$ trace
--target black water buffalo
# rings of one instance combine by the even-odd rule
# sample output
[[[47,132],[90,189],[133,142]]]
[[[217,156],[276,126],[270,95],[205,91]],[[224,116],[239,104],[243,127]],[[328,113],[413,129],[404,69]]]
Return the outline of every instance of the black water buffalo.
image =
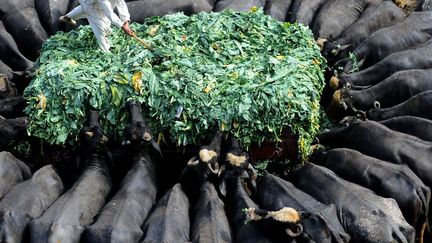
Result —
[[[380,61],[372,66],[360,71],[351,73],[342,73],[339,78],[332,77],[330,81],[330,86],[334,89],[344,86],[367,86],[374,85],[387,78],[391,75],[399,71],[413,69],[425,69],[432,68],[432,61],[430,57],[432,54],[432,39],[423,44],[414,48],[403,51],[390,54]]]
[[[26,117],[22,117],[10,119],[5,119],[0,116],[0,150],[2,150],[8,146],[9,145],[13,144],[18,141],[22,140],[27,137],[27,127],[28,121]]]
[[[224,208],[224,204],[218,196],[217,192],[213,184],[208,181],[205,181],[199,186],[200,194],[193,211],[194,212],[191,236],[192,242],[204,242],[211,239],[215,242],[232,242],[231,230],[229,224]]]
[[[414,227],[420,232],[425,224],[428,213],[430,198],[430,190],[414,173],[407,165],[399,165],[380,160],[363,154],[355,150],[343,148],[339,148],[326,151],[317,151],[311,157],[311,161],[315,163],[326,167],[334,172],[340,177],[344,179],[370,189],[380,196],[395,199],[399,206],[407,222]]]
[[[248,177],[245,169],[249,167],[248,154],[242,152],[242,151],[237,151],[225,156],[227,162],[221,166],[221,178],[219,187],[219,191],[226,197],[227,213],[230,219],[236,242],[273,242],[253,223],[245,223],[247,219],[247,215],[244,211],[245,208],[258,208],[258,204],[254,203],[245,190],[243,186],[242,177]],[[239,150],[239,148],[235,149]]]
[[[19,93],[23,93],[24,89],[28,86],[28,84],[30,81],[28,74],[31,74],[27,71],[14,71],[7,65],[1,60],[0,61],[0,75],[4,75],[13,85],[12,89],[16,88]],[[14,95],[12,96],[16,96],[18,95]]]
[[[230,9],[236,11],[249,11],[251,8],[256,7],[262,8],[266,5],[266,0],[219,0],[221,1],[217,1],[214,7],[213,11],[217,12],[221,12],[221,11]]]
[[[344,88],[336,91],[333,96],[333,100],[331,106],[336,107],[352,107],[356,109],[364,111],[373,108],[384,108],[393,106],[401,103],[407,100],[411,97],[415,95],[428,90],[432,90],[432,83],[430,79],[432,76],[432,69],[414,69],[410,70],[406,70],[395,73],[386,79],[368,88],[362,89],[357,89],[357,87],[351,87],[350,89]]]
[[[200,147],[199,153],[188,161],[187,165],[193,167],[191,166],[207,167],[208,171],[204,170],[204,168],[200,168],[201,172],[206,174],[210,172],[214,174],[217,174],[219,170],[219,159],[221,151],[222,136],[223,136],[222,132],[218,131],[213,137],[209,145],[204,145]],[[190,188],[189,184],[187,187]]]
[[[411,48],[427,41],[432,37],[432,32],[431,28],[432,24],[432,12],[414,12],[402,21],[388,27],[383,28],[373,33],[358,46],[353,52],[353,54],[359,62],[363,62],[362,68],[373,65],[392,53],[404,50]],[[348,63],[348,67],[352,66],[352,63]]]
[[[155,203],[156,199],[156,193],[154,169],[153,161],[149,158],[147,153],[142,150],[142,154],[136,153],[133,164],[122,183],[119,190],[111,200],[105,206],[102,210],[95,223],[87,227],[83,235],[83,242],[136,242],[142,237],[143,233],[141,227],[150,210]]]
[[[15,97],[18,96],[18,92],[16,88],[14,83],[11,83],[6,75],[2,73],[0,73],[0,100],[2,99]]]
[[[288,206],[307,213],[309,215],[302,220],[303,229],[303,234],[296,239],[301,242],[349,242],[350,237],[344,230],[337,217],[336,209],[334,204],[326,205],[319,202],[311,196],[301,191],[292,185],[291,183],[273,175],[266,173],[265,175],[258,179],[257,187],[256,200],[261,207],[270,210],[276,210]]]
[[[265,7],[264,12],[272,17],[277,20],[284,22],[286,19],[288,14],[288,10],[289,10],[293,0],[268,0]]]
[[[418,117],[410,116],[400,116],[380,121],[379,122],[392,130],[400,132],[414,136],[426,141],[432,142],[432,121],[427,119]]]
[[[41,22],[46,31],[50,34],[55,34],[59,29],[60,31],[61,24],[58,18],[66,13],[68,9],[69,0],[46,0],[42,1],[38,0],[40,1],[35,1],[35,8],[37,12]]]
[[[416,11],[431,11],[432,9],[432,1],[430,0],[418,0],[420,1],[415,1],[417,2]]]
[[[324,44],[322,52],[324,57],[331,60],[337,58],[339,59],[347,56],[348,52],[354,50],[357,46],[374,32],[384,27],[386,27],[400,21],[405,18],[405,13],[391,1],[383,1],[381,2],[368,4],[366,8],[362,14],[355,22],[345,29],[339,37],[333,41],[329,40],[328,41],[324,40]]]
[[[221,168],[221,178],[219,187],[222,195],[226,196],[226,203],[228,210],[228,214],[232,224],[236,242],[273,242],[278,241],[281,237],[286,242],[294,242],[293,237],[299,236],[303,231],[299,228],[298,224],[301,219],[300,213],[291,208],[283,208],[275,212],[271,212],[259,209],[257,204],[253,202],[243,186],[243,179],[250,178],[246,170],[250,167],[248,154],[242,151],[237,140],[230,138],[228,148],[225,157],[226,162]],[[252,220],[253,222],[246,223],[247,220]],[[252,174],[252,180],[256,176]],[[271,230],[268,231],[268,227],[272,227]]]
[[[350,25],[356,21],[362,13],[370,0],[328,0],[327,2],[326,0],[315,18],[312,28],[315,37],[318,38],[334,40]]]
[[[6,194],[4,198],[0,202],[0,242],[28,242],[28,240],[24,234],[26,227],[30,221],[41,216],[44,211],[60,196],[64,189],[63,182],[52,165],[47,165],[36,171],[31,179],[27,180],[20,184],[14,186],[10,192]]]
[[[12,35],[20,50],[26,57],[33,61],[36,60],[43,43],[48,37],[39,20],[33,0],[9,0],[7,1],[3,1],[0,7],[0,19],[4,24],[7,31]]]
[[[109,166],[111,162],[111,156],[107,149],[105,144],[106,138],[103,134],[98,119],[99,116],[97,111],[91,111],[87,124],[81,131],[80,137],[83,161],[83,171],[79,179],[71,188],[49,207],[47,211],[39,218],[34,220],[30,223],[30,234],[31,242],[80,242],[81,235],[84,230],[84,227],[92,223],[93,217],[97,214],[104,204],[107,196],[111,189],[110,171]]]
[[[430,91],[423,92],[413,96],[406,101],[398,105],[392,107],[380,109],[373,109],[366,112],[366,118],[377,121],[384,120],[399,116],[408,115],[425,118],[431,120],[432,120],[432,90],[428,90]]]
[[[225,213],[223,201],[219,197],[217,192],[214,186],[211,182],[213,175],[218,173],[218,162],[221,151],[222,133],[217,131],[209,145],[201,146],[198,155],[193,157],[188,163],[182,174],[181,182],[184,189],[189,198],[192,210],[192,221],[191,238],[192,242],[205,242],[211,239],[215,242],[232,242],[232,236],[227,217]]]
[[[0,59],[0,73],[4,75],[10,80],[13,78],[13,70],[6,64]]]
[[[29,60],[19,51],[18,47],[13,38],[7,31],[2,21],[0,21],[0,56],[3,62],[7,65],[12,69],[16,71],[23,71],[28,70],[32,67],[34,63]]]
[[[200,147],[198,154],[192,157],[187,163],[187,167],[183,171],[181,177],[181,183],[190,201],[192,206],[195,205],[198,198],[201,195],[199,190],[197,190],[197,186],[202,184],[215,174],[218,174],[220,168],[219,165],[219,160],[221,152],[222,132],[216,132],[211,141],[208,145],[204,145]]]
[[[318,135],[318,140],[324,145],[334,147],[350,148],[372,157],[397,164],[407,164],[413,172],[428,186],[432,187],[432,164],[429,162],[432,155],[432,144],[409,135],[393,131],[383,125],[373,121],[356,121],[345,127],[333,129],[327,132]]]
[[[144,1],[132,1],[127,3],[131,18],[131,22],[135,22],[144,23],[145,19],[151,16],[162,16],[179,12],[183,12],[187,15],[189,15],[200,12],[210,12],[213,8],[213,1],[207,0],[166,0],[162,1],[158,0],[148,0]]]
[[[127,151],[131,156],[130,161],[126,163],[132,165],[123,180],[118,191],[114,196],[104,207],[101,211],[95,223],[87,227],[83,235],[83,242],[138,242],[141,238],[143,234],[141,227],[153,206],[156,202],[156,195],[157,191],[155,173],[155,162],[152,158],[151,151],[153,148],[153,143],[157,145],[154,141],[149,127],[145,123],[141,111],[141,104],[131,101],[126,104],[129,112],[129,122],[125,129],[125,135],[127,142],[130,146]]]
[[[324,0],[294,0],[293,4],[292,2],[291,14],[289,18],[289,22],[293,23],[298,22],[296,23],[302,24],[306,26],[311,26],[313,22],[313,20],[316,14],[321,7],[326,1]]]
[[[350,235],[353,242],[414,242],[415,229],[406,222],[397,204],[394,199],[383,198],[377,195],[368,189],[347,181],[339,177],[333,172],[326,168],[309,163],[308,163],[288,175],[289,180],[297,187],[323,203],[327,204],[334,203],[337,209],[339,219],[345,229]]]
[[[23,111],[26,105],[26,103],[25,99],[20,96],[16,96],[18,97],[13,97],[2,99],[0,99],[0,116],[7,118],[12,118],[16,117],[21,116],[23,115]]]
[[[14,186],[31,177],[31,172],[29,167],[24,163],[16,158],[9,152],[4,151],[0,153],[0,199]]]
[[[128,101],[126,105],[129,113],[129,121],[124,130],[125,135],[125,139],[124,144],[133,146],[132,148],[136,147],[141,148],[141,146],[147,147],[147,145],[151,145],[154,149],[149,152],[157,152],[161,157],[162,155],[159,145],[155,140],[152,132],[150,127],[146,125],[142,113],[141,109],[141,105],[135,101]]]
[[[181,184],[177,183],[159,200],[154,210],[144,224],[143,228],[144,234],[143,240],[141,242],[149,243],[164,242],[189,242],[190,225],[189,214],[189,202],[187,197],[182,188]]]

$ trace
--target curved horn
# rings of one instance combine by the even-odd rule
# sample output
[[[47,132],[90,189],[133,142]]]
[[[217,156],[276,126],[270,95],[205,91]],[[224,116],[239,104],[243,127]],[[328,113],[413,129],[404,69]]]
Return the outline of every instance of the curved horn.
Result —
[[[359,110],[357,111],[356,112],[356,117],[362,120],[366,120],[367,118],[367,113],[364,111]]]
[[[293,227],[295,227],[295,231],[292,231],[291,228],[286,229],[286,233],[290,236],[294,238],[295,237],[297,237],[303,233],[303,228],[301,224],[297,224]]]
[[[197,166],[199,163],[199,158],[198,160],[196,156],[194,156],[194,157],[190,159],[187,163],[187,166]]]
[[[344,102],[340,102],[340,104],[344,110],[347,110],[348,109],[348,105]]]
[[[156,141],[152,139],[151,142],[154,149],[159,153],[160,157],[161,157],[163,156],[159,145]]]
[[[352,88],[352,87],[351,83],[347,82],[344,84],[344,87],[349,90]]]
[[[223,164],[220,168],[217,174],[218,176],[219,178],[220,176],[225,170],[225,164]]]
[[[143,139],[147,141],[150,141],[152,138],[151,134],[147,132],[146,131],[143,135]]]
[[[339,50],[339,48],[336,48],[332,50],[331,53],[335,56],[338,54]]]
[[[89,136],[91,139],[94,135],[94,133],[90,131],[86,131],[88,132],[85,132],[85,135]]]
[[[208,163],[207,165],[210,171],[214,174],[218,174],[219,172],[219,166],[217,162],[213,163],[215,164],[215,166],[213,169],[212,163]]]
[[[381,106],[379,101],[374,101],[373,104],[376,109],[380,109]]]
[[[249,162],[248,169],[252,174],[252,176],[251,176],[254,181],[257,177],[257,173],[253,166],[252,166]]]

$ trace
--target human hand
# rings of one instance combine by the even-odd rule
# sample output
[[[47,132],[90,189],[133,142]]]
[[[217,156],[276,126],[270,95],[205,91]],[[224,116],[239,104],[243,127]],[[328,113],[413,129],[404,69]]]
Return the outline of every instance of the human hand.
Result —
[[[123,25],[122,27],[121,27],[125,34],[129,35],[130,36],[134,35],[133,34],[133,32],[129,26],[129,21],[126,21]]]

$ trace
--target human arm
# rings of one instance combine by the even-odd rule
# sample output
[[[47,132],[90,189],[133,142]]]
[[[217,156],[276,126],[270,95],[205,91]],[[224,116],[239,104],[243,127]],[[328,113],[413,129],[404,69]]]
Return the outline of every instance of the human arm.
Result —
[[[129,21],[125,21],[127,22],[124,22],[123,26],[121,27],[124,32],[128,35],[131,36],[133,35],[133,31],[132,30],[129,26]]]
[[[128,8],[126,2],[123,0],[116,0],[116,7],[118,11],[119,17],[120,19],[123,23],[129,21],[130,23],[130,14],[128,10]]]
[[[124,22],[120,20],[120,18],[115,14],[113,10],[114,6],[111,5],[110,1],[106,0],[97,0],[99,5],[103,11],[106,16],[107,16],[114,25],[120,28],[123,26]]]

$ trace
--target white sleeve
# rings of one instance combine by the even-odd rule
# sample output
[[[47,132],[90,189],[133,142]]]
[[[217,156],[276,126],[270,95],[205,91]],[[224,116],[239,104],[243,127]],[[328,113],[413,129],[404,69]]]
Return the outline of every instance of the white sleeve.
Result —
[[[130,13],[129,13],[127,5],[125,1],[123,0],[117,0],[116,3],[117,10],[119,14],[120,19],[123,23],[127,21],[130,21]]]
[[[102,9],[105,14],[110,20],[114,25],[120,28],[122,27],[123,23],[118,16],[114,13],[113,8],[115,6],[111,6],[111,3],[107,0],[98,0],[99,5]]]

